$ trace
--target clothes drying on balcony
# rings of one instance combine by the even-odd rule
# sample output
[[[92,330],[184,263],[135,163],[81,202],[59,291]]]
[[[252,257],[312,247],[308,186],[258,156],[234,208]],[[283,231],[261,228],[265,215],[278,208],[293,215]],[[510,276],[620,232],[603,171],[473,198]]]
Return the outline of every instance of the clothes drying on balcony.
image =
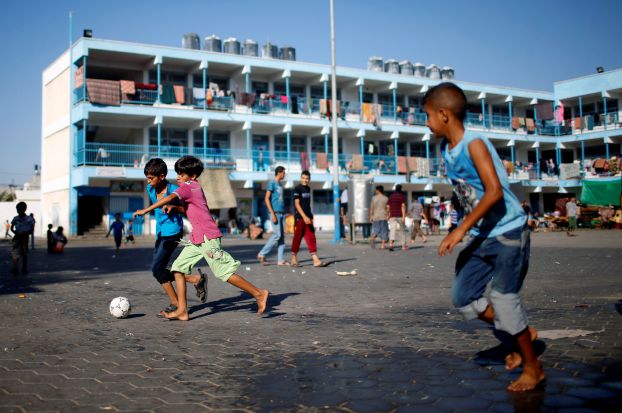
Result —
[[[175,102],[179,104],[184,104],[185,102],[185,87],[182,85],[173,85],[173,89],[175,98]]]
[[[74,71],[74,86],[75,88],[82,87],[84,83],[84,68],[85,67],[81,66]]]
[[[89,101],[92,103],[105,105],[120,106],[121,98],[119,81],[104,80],[98,79],[87,79],[87,90]]]
[[[407,161],[408,171],[413,174],[419,177],[426,177],[430,175],[429,168],[429,162],[427,158],[419,157],[407,157]]]
[[[328,157],[326,153],[316,153],[316,165],[317,169],[323,170],[327,170],[328,168]]]

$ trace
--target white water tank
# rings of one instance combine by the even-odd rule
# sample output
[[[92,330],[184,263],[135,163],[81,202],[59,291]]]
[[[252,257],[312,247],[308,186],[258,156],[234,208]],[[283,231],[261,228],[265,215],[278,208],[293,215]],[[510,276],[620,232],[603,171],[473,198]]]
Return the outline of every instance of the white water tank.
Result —
[[[394,74],[398,74],[400,73],[400,69],[398,61],[394,59],[388,59],[385,63],[384,67],[384,71],[388,73]]]
[[[447,80],[453,80],[454,78],[454,73],[455,75],[454,69],[448,66],[444,66],[441,71],[441,75],[442,79]]]
[[[277,59],[278,57],[278,48],[277,46],[273,44],[268,42],[262,47],[262,57],[265,58],[270,58]]]
[[[441,79],[441,74],[440,70],[438,66],[434,64],[430,64],[426,69],[426,77],[435,80]]]
[[[283,46],[279,51],[279,59],[295,61],[296,59],[296,50],[294,47],[290,46]]]
[[[210,35],[204,39],[204,50],[212,52],[222,52],[222,43],[221,38],[215,35]]]
[[[368,64],[367,69],[373,71],[379,72],[383,72],[384,70],[384,62],[382,57],[377,56],[373,56],[368,59]]]
[[[259,51],[258,44],[255,40],[251,39],[247,39],[244,43],[243,52],[244,55],[257,57],[259,55]]]
[[[198,34],[194,33],[187,33],[183,35],[182,42],[182,47],[188,49],[194,49],[199,50],[200,48],[200,38]]]
[[[419,62],[418,62],[414,64],[414,76],[417,77],[425,77],[426,73],[426,70],[425,65]]]
[[[241,54],[241,47],[240,43],[237,39],[233,37],[229,37],[224,41],[223,46],[223,51],[224,53],[233,54]]]
[[[403,75],[413,76],[414,72],[414,68],[413,64],[409,61],[405,60],[399,63],[400,69],[400,73]]]

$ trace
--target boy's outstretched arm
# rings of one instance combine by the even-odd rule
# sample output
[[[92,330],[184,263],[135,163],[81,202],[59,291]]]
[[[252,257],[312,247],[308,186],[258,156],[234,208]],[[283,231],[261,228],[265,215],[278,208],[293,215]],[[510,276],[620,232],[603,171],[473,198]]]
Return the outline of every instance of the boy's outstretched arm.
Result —
[[[148,207],[144,209],[137,210],[133,215],[133,217],[145,215],[153,210],[163,206],[171,202],[176,199],[177,199],[177,195],[174,193],[162,198]]]
[[[483,141],[478,139],[471,142],[468,148],[472,160],[485,189],[485,194],[470,214],[464,218],[463,222],[451,233],[444,238],[439,247],[439,255],[444,256],[447,252],[451,253],[456,245],[460,242],[469,229],[475,225],[497,202],[503,198],[503,190],[495,169],[492,159],[487,147]]]

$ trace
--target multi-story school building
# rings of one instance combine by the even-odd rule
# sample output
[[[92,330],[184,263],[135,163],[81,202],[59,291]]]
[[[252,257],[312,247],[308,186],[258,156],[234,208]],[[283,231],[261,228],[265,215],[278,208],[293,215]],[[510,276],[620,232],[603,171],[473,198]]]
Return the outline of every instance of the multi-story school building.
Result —
[[[238,216],[257,216],[265,213],[263,198],[267,180],[272,177],[274,166],[283,165],[288,170],[286,189],[293,189],[303,168],[312,172],[312,206],[316,216],[316,225],[323,230],[333,230],[331,116],[338,116],[340,188],[344,188],[350,174],[368,174],[375,184],[383,184],[388,191],[399,182],[410,196],[450,196],[452,190],[444,174],[439,142],[429,135],[420,101],[428,88],[442,81],[438,68],[429,67],[429,76],[405,64],[402,70],[378,71],[346,67],[337,67],[337,105],[330,105],[330,66],[289,60],[89,38],[81,38],[42,72],[42,163],[41,178],[43,222],[65,226],[73,234],[83,233],[118,212],[126,214],[147,205],[143,167],[147,160],[157,156],[166,160],[170,167],[169,178],[174,181],[173,161],[188,153],[203,159],[206,168],[223,168],[229,171],[218,185],[230,186],[238,201]],[[622,94],[622,69],[554,83],[552,92],[454,81],[465,90],[469,103],[466,125],[491,140],[506,163],[514,187],[539,211],[552,211],[557,197],[579,194],[586,181],[611,179],[618,172],[611,158],[619,156],[622,136],[618,102]],[[154,225],[137,224],[135,233],[150,233]],[[222,219],[227,220],[229,211],[221,211]]]

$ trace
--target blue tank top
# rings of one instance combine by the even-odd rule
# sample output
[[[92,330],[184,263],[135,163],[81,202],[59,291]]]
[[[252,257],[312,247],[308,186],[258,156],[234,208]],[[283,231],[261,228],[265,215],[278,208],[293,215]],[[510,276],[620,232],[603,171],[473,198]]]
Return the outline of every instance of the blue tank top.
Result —
[[[442,152],[447,169],[447,174],[452,183],[454,192],[464,210],[465,215],[469,215],[484,195],[485,189],[469,153],[469,144],[474,140],[480,139],[484,143],[490,154],[503,191],[503,199],[496,204],[472,227],[471,232],[474,236],[488,238],[496,236],[524,225],[526,221],[526,216],[515,194],[511,191],[507,173],[493,145],[485,138],[477,135],[471,131],[465,131],[464,137],[454,148],[449,149],[444,144]]]

